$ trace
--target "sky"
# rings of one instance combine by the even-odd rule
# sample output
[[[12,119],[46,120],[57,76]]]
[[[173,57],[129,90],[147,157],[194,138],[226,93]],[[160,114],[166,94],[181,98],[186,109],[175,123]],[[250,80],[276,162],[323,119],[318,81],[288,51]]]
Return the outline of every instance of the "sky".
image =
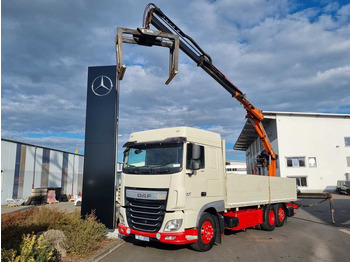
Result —
[[[268,111],[334,113],[350,113],[350,1],[225,0],[212,1],[206,0],[180,0],[176,1],[154,0],[156,5],[187,34],[191,36],[213,59],[213,63],[245,93],[248,100],[260,110]],[[87,72],[89,66],[116,65],[115,45],[114,38],[118,27],[135,28],[142,26],[143,11],[149,1],[137,0],[83,0],[1,0],[1,137],[73,152],[77,147],[80,153],[84,153],[85,116],[86,106]],[[168,76],[168,48],[153,48],[124,44],[124,62],[128,67],[120,86],[119,123],[119,153],[131,132],[143,130],[186,125],[201,128],[220,133],[226,141],[226,158],[230,160],[245,160],[244,153],[232,149],[245,123],[245,110],[229,93],[184,54],[180,51],[178,74],[168,86],[164,84]]]

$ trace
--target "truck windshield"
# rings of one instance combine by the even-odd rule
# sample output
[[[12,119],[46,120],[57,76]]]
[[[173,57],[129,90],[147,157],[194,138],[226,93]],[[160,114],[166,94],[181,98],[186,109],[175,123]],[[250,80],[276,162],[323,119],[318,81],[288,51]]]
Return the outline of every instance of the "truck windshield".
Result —
[[[125,150],[124,155],[123,172],[129,174],[163,174],[176,173],[181,171],[182,167],[182,152],[183,144],[165,144],[159,145],[149,145],[130,147]]]

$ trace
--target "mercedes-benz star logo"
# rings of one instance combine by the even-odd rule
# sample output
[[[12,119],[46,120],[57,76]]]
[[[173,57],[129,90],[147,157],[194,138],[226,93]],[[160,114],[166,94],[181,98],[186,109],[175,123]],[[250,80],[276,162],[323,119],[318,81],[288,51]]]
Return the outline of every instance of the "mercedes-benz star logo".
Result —
[[[104,76],[99,76],[94,79],[92,83],[92,90],[95,95],[100,96],[104,96],[108,94],[113,88],[113,84],[111,79],[109,77],[102,75]]]

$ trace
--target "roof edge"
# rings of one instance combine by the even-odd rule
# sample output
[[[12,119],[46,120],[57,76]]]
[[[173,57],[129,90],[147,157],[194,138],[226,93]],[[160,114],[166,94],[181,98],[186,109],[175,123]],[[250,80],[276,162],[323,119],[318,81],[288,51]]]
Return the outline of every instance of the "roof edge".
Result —
[[[333,117],[350,118],[350,114],[343,114],[327,113],[323,113],[305,112],[293,112],[275,111],[263,111],[264,116],[273,115],[278,115],[297,116],[318,116]]]

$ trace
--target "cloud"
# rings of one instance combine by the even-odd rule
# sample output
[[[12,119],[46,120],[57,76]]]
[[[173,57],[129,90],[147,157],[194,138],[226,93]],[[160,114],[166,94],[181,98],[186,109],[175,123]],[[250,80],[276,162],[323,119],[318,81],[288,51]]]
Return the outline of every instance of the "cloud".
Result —
[[[337,1],[313,2],[297,2],[272,0],[260,1],[208,1],[202,0],[182,1],[159,1],[157,5],[186,33],[195,39],[198,43],[213,59],[213,63],[237,85],[257,108],[263,110],[347,113],[350,103],[349,85],[350,81],[350,6]],[[114,38],[117,26],[132,28],[141,26],[143,10],[148,1],[94,1],[14,0],[2,2],[2,136],[50,146],[72,151],[77,147],[82,148],[84,141],[74,134],[84,135],[85,122],[87,67],[115,64]],[[245,112],[240,104],[223,88],[184,54],[180,52],[178,74],[169,86],[163,85],[168,75],[168,49],[158,47],[152,48],[124,44],[124,62],[128,67],[120,88],[120,109],[119,142],[123,145],[131,132],[155,128],[184,125],[203,128],[217,132],[230,144],[234,144],[245,122]],[[244,159],[244,154],[227,149],[228,159]],[[32,137],[27,134],[36,132],[38,136]]]

